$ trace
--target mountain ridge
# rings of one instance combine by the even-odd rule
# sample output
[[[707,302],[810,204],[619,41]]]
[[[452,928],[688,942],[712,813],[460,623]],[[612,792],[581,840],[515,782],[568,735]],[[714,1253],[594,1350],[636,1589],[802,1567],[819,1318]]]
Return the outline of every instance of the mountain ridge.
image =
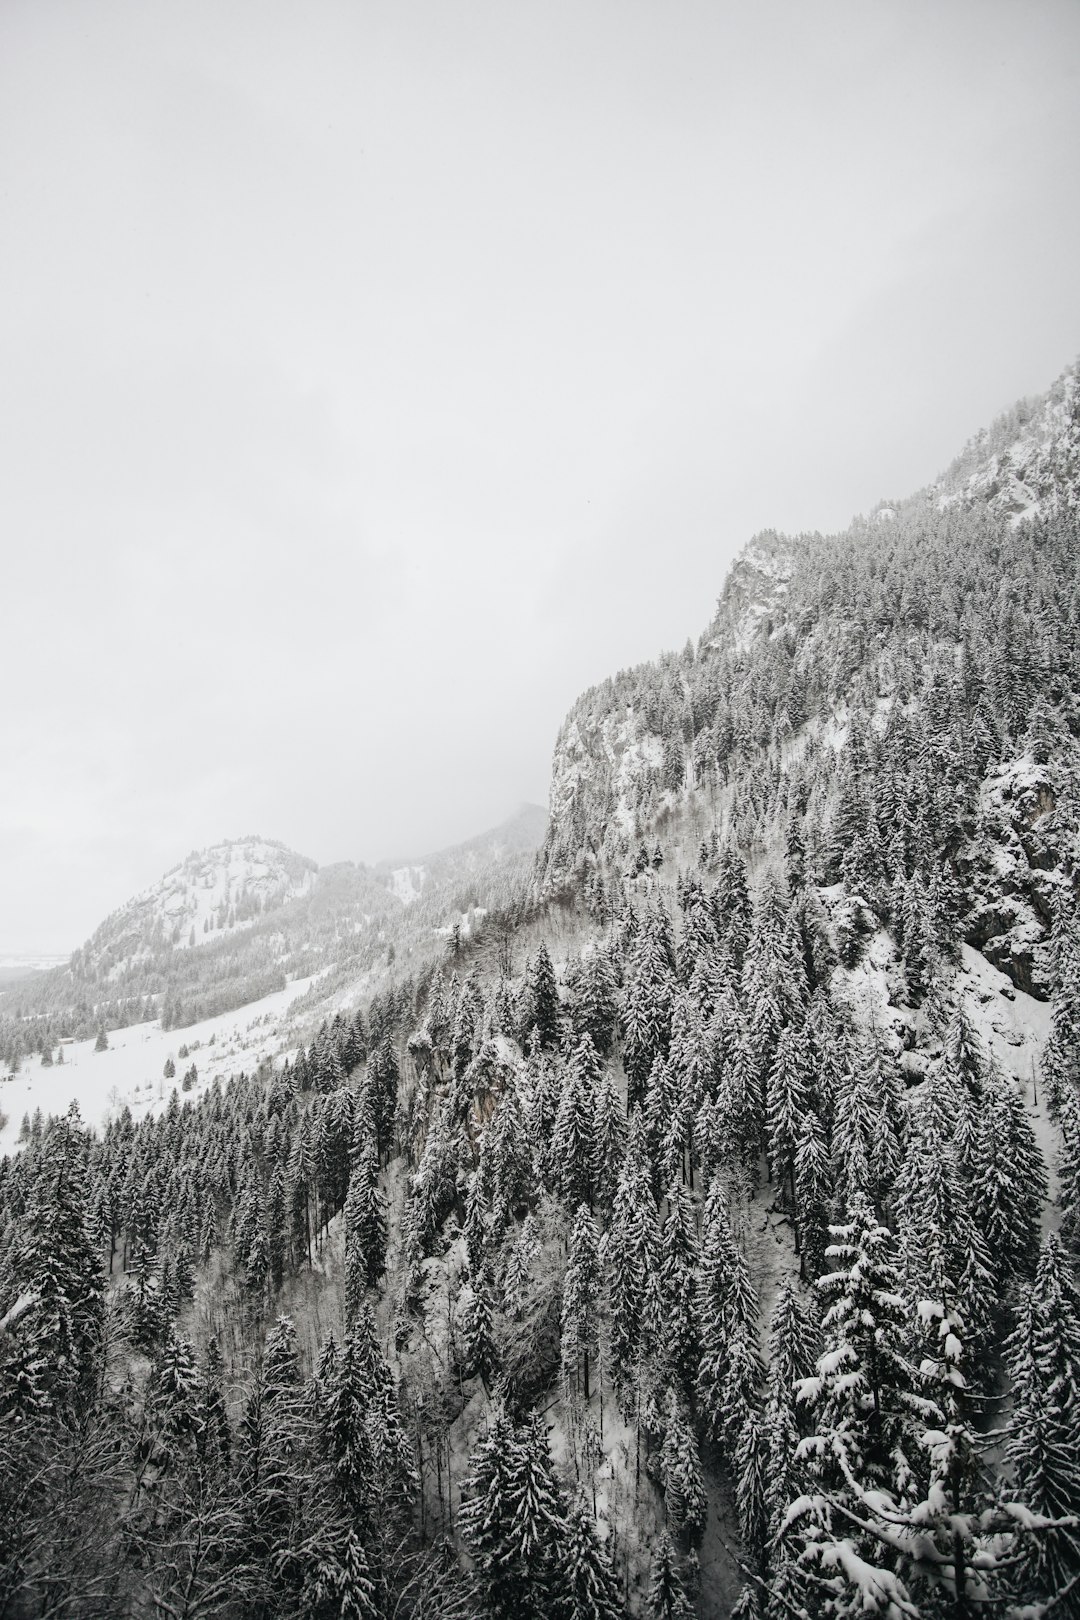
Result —
[[[1080,1386],[1080,619],[1080,525],[1055,484],[1069,448],[1041,436],[1039,406],[1018,413],[1019,453],[989,436],[946,502],[923,490],[829,535],[755,536],[731,571],[700,640],[582,693],[562,724],[553,762],[550,823],[540,853],[451,859],[447,869],[322,867],[311,891],[197,949],[170,950],[172,1017],[207,1011],[207,987],[232,961],[307,968],[309,977],[241,1019],[208,1019],[174,1051],[165,1021],[63,1046],[6,1093],[26,1109],[18,1158],[0,1160],[0,1395],[18,1414],[14,1437],[47,1442],[55,1412],[39,1394],[60,1320],[109,1440],[135,1433],[157,1479],[142,1503],[114,1449],[86,1459],[99,1516],[73,1564],[111,1571],[163,1607],[212,1613],[224,1568],[246,1613],[286,1615],[329,1592],[336,1611],[477,1617],[567,1612],[594,1620],[779,1620],[788,1614],[1039,1615],[1080,1586],[1080,1458],[1074,1394]],[[13,1482],[24,1546],[45,1549],[39,1591],[55,1592],[53,1521],[72,1494],[67,1470],[25,1510],[21,1478]],[[70,1069],[96,1091],[98,1132],[32,1115],[35,1095],[62,1096]],[[118,1331],[79,1332],[96,1269]],[[1024,468],[1024,501],[1000,474]]]
[[[833,840],[839,782],[827,774],[844,755],[851,717],[845,681],[857,674],[863,720],[875,736],[890,732],[890,714],[911,703],[922,678],[909,650],[918,640],[942,683],[956,680],[948,660],[979,660],[958,580],[964,568],[971,595],[981,593],[991,616],[1004,611],[985,594],[1009,547],[1024,590],[1038,567],[1043,529],[1075,515],[1080,478],[1080,394],[1074,362],[1043,395],[1005,413],[973,439],[944,475],[911,496],[856,518],[839,535],[762,533],[751,539],[729,569],[712,620],[696,644],[620,673],[581,695],[560,728],[552,763],[551,820],[537,874],[541,893],[626,865],[656,822],[687,821],[735,836],[742,813],[761,814],[748,800],[747,771],[753,767],[810,817],[814,839]],[[1051,713],[1030,664],[1019,683],[1068,756],[1060,765],[1050,760],[1041,734],[1027,765],[1042,777],[1036,793],[1039,851],[1009,783],[1025,773],[1020,746],[970,806],[952,857],[955,881],[968,884],[969,938],[1026,989],[1046,994],[1045,945],[1063,875],[1077,871],[1080,855],[1068,823],[1049,808],[1074,795],[1076,702],[1063,674],[1050,681]],[[1015,616],[1016,634],[1040,637],[1038,621],[1028,609]],[[977,720],[990,733],[1002,723],[988,708]],[[801,762],[807,750],[816,786],[811,789]],[[1015,688],[1003,700],[1019,721]],[[822,874],[832,880],[840,870],[826,861]],[[820,763],[825,740],[834,762]]]

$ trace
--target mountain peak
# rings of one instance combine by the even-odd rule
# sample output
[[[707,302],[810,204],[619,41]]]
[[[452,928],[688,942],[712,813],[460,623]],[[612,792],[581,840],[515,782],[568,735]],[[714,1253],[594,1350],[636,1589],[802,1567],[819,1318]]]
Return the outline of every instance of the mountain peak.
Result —
[[[928,492],[940,510],[960,501],[983,501],[996,515],[1008,517],[1014,524],[1036,516],[1050,516],[1061,510],[1077,511],[1080,500],[1080,362],[1073,361],[1044,395],[1023,399],[974,436]]]
[[[258,915],[306,892],[318,871],[317,863],[276,841],[250,836],[221,842],[193,852],[152,885],[132,898],[106,919],[83,948],[85,964],[108,970],[168,944],[179,950],[195,947],[225,932],[248,927]]]

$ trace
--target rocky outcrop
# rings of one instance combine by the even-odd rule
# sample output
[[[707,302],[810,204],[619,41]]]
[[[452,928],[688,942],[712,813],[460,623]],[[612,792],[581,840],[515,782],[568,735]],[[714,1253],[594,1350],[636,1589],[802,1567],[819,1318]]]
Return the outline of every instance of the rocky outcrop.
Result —
[[[1050,994],[1051,976],[1047,939],[1060,897],[1075,892],[1080,864],[1080,830],[1068,806],[1074,803],[1079,761],[1063,758],[1041,765],[1026,754],[992,771],[981,791],[977,834],[959,862],[967,890],[975,896],[965,923],[965,939],[1012,979],[1017,987],[1043,1000]]]

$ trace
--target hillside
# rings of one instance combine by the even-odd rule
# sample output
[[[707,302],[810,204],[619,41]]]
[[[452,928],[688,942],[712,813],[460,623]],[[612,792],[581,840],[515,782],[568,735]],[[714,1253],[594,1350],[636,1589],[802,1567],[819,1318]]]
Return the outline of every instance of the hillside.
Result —
[[[1074,366],[1045,397],[1007,415],[971,445],[942,481],[833,537],[760,535],[731,569],[713,620],[695,648],[628,671],[582,696],[562,728],[552,767],[552,819],[540,872],[547,891],[627,866],[650,829],[670,825],[690,855],[701,835],[738,838],[760,853],[782,849],[792,823],[816,881],[832,885],[854,865],[882,920],[888,920],[910,884],[913,841],[925,839],[948,857],[949,904],[959,907],[964,937],[1007,971],[1019,987],[1045,997],[1051,984],[1045,946],[1058,898],[1075,894],[1080,752],[1073,631],[1077,609],[1072,520],[1080,410]],[[1024,523],[1001,492],[1004,467],[1024,470]]]
[[[373,868],[345,861],[323,867],[275,842],[252,838],[219,844],[193,854],[106,919],[66,964],[33,973],[13,968],[10,989],[0,983],[0,1054],[9,1070],[20,1069],[19,1086],[0,1092],[0,1107],[10,1118],[25,1109],[65,1107],[75,1097],[90,1120],[103,1120],[110,1097],[145,1107],[158,1096],[161,1064],[181,1046],[217,1046],[202,1064],[203,1085],[262,1057],[292,1050],[328,1014],[356,1004],[403,973],[423,977],[447,950],[471,938],[475,947],[490,912],[503,913],[523,903],[548,816],[540,807],[525,805],[501,825],[462,843],[402,864],[387,861]],[[101,1027],[110,1033],[132,1028],[138,1036],[93,1055],[93,1044]],[[66,1046],[67,1068],[39,1070],[39,1056],[57,1057]],[[79,1053],[95,1060],[78,1065]]]
[[[317,878],[318,864],[277,844],[257,838],[222,843],[193,853],[150,888],[129,901],[102,924],[72,962],[72,972],[90,979],[105,980],[159,957],[163,951],[191,949],[206,942],[209,935],[229,934],[252,925],[259,917],[310,891]]]
[[[26,1121],[19,1153],[0,1162],[0,1514],[12,1612],[94,1612],[428,1620],[727,1620],[1067,1619],[1080,1613],[1080,542],[1075,367],[1042,399],[1019,406],[971,444],[943,479],[828,536],[759,534],[736,562],[698,643],[616,675],[578,699],[557,736],[544,844],[537,814],[440,856],[301,874],[305,890],[240,921],[216,900],[226,938],[151,948],[173,1006],[229,961],[308,967],[288,1018],[244,1041],[222,1023],[189,1086],[86,1132],[78,1116]],[[143,930],[116,925],[126,956],[92,959],[112,996],[144,974]],[[114,1043],[127,1057],[155,1026],[137,1024]],[[85,1041],[81,1069],[110,1058]]]

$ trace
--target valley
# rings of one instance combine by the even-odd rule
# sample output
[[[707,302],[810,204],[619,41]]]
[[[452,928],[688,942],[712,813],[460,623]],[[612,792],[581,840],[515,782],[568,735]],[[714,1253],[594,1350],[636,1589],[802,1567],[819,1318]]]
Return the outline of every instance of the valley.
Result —
[[[549,803],[451,850],[407,860],[322,867],[262,838],[203,850],[109,917],[70,961],[1,992],[0,1178],[0,1614],[607,1620],[854,1620],[1036,1620],[1080,1614],[1080,392],[1076,366],[976,438],[942,478],[829,536],[758,534],[735,563],[698,641],[615,675],[578,698],[555,740]]]

